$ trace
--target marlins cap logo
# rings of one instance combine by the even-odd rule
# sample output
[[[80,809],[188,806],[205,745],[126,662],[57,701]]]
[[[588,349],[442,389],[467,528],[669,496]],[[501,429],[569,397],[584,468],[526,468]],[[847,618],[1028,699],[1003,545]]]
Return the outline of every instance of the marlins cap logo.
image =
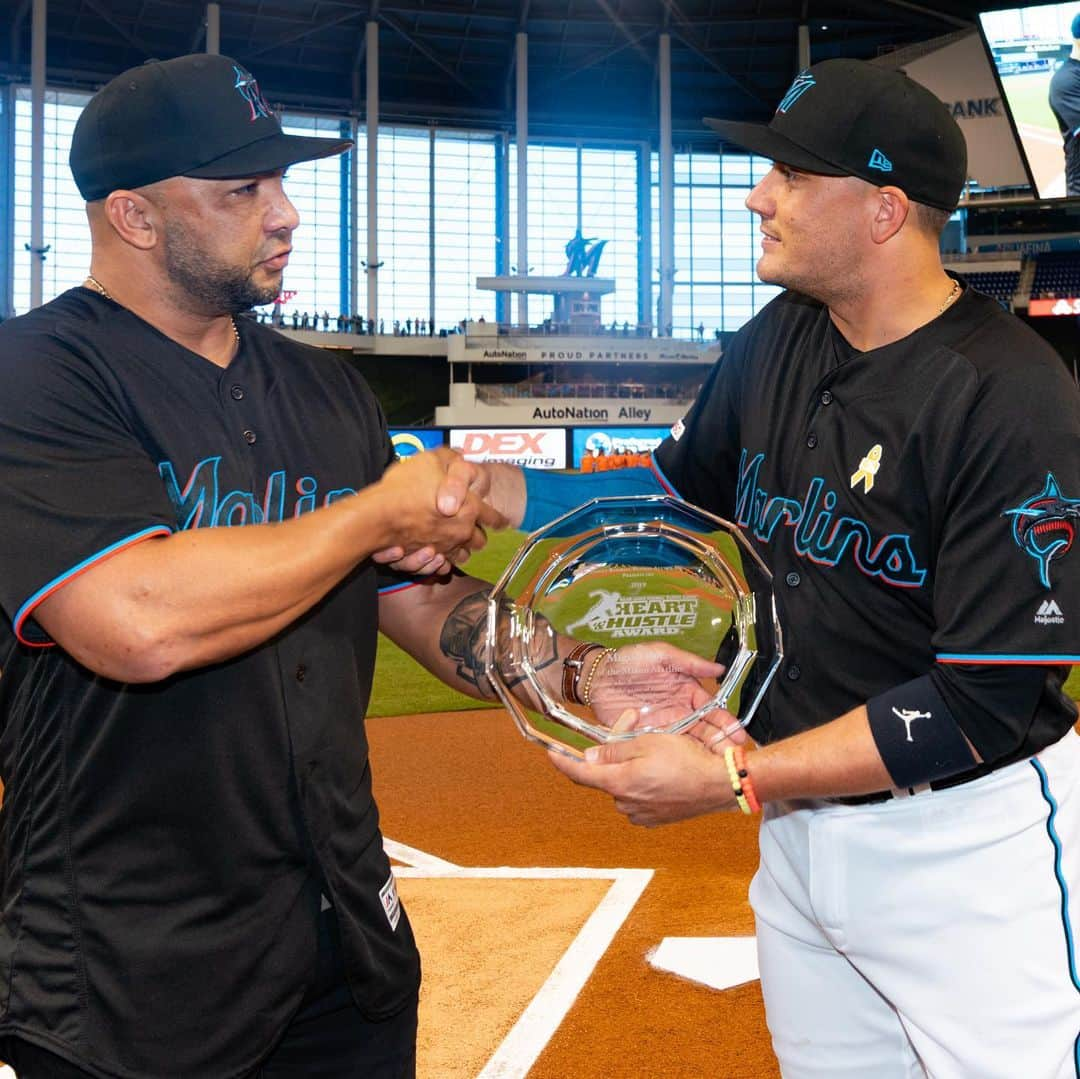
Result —
[[[254,121],[260,117],[273,117],[273,111],[265,100],[258,86],[256,79],[248,72],[233,64],[233,69],[236,76],[235,88],[249,105],[251,112],[250,120]]]
[[[816,84],[815,78],[807,70],[803,70],[795,79],[776,109],[777,114],[785,114],[799,98]]]
[[[1038,563],[1040,581],[1045,588],[1050,588],[1049,568],[1052,561],[1065,555],[1070,549],[1075,538],[1077,524],[1080,520],[1080,499],[1065,498],[1052,472],[1048,473],[1043,490],[1012,509],[1006,510],[1003,515],[1013,517],[1012,535],[1018,546]]]

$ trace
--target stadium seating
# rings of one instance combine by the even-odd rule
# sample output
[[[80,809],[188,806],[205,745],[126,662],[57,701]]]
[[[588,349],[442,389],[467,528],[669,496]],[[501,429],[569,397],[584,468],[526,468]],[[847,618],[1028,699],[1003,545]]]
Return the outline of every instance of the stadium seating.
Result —
[[[1037,258],[1031,294],[1033,298],[1075,297],[1080,295],[1080,253],[1069,252],[1040,254]]]
[[[1019,269],[1011,271],[968,272],[963,275],[968,283],[980,291],[996,299],[1006,308],[1010,308],[1019,283],[1020,273]]]

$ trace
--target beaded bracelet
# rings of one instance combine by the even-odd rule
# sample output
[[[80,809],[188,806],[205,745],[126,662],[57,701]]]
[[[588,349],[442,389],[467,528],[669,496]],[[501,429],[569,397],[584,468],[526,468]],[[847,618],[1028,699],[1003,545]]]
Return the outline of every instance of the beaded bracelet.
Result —
[[[736,765],[739,783],[748,805],[752,813],[760,812],[761,806],[754,789],[752,781],[747,770],[745,752],[742,746],[735,746],[733,750],[733,758]]]
[[[742,789],[738,772],[734,757],[734,747],[729,746],[724,753],[724,759],[737,804],[743,813],[749,815],[752,811]]]
[[[608,647],[604,649],[594,663],[586,677],[580,696],[581,703],[588,707],[592,705],[590,694],[592,683],[595,675],[598,669],[607,658],[616,654],[617,649]]]

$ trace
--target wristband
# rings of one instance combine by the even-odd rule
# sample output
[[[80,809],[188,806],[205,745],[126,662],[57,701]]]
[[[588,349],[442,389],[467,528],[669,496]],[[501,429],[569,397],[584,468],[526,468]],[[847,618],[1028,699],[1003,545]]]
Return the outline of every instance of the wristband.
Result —
[[[734,747],[729,746],[724,753],[724,760],[736,801],[741,811],[746,815],[750,815],[752,811],[742,788],[738,770],[735,762]]]
[[[890,689],[867,702],[870,729],[883,762],[896,788],[914,787],[968,770],[977,763],[970,747],[929,674]]]

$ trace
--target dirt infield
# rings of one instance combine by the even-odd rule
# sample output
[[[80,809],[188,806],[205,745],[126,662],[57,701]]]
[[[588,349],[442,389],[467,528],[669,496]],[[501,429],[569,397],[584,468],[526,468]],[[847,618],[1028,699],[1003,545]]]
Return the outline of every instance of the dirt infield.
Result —
[[[780,1074],[770,1045],[757,981],[718,991],[650,967],[647,956],[667,937],[748,937],[754,928],[745,892],[757,861],[756,820],[725,814],[653,830],[632,827],[615,813],[607,796],[574,787],[551,768],[542,749],[526,742],[501,710],[368,719],[375,790],[387,839],[457,867],[572,867],[653,870],[652,876],[585,977],[583,987],[561,1022],[542,1038],[535,1058],[502,1056],[486,1075],[528,1075],[530,1079],[770,1079]],[[544,1030],[543,1013],[517,1020],[609,887],[594,880],[468,879],[467,870],[454,868],[445,876],[402,876],[401,889],[425,957],[419,1064],[421,1079],[452,1079],[480,1074],[513,1026],[517,1035]],[[560,1002],[556,992],[537,1013]]]

